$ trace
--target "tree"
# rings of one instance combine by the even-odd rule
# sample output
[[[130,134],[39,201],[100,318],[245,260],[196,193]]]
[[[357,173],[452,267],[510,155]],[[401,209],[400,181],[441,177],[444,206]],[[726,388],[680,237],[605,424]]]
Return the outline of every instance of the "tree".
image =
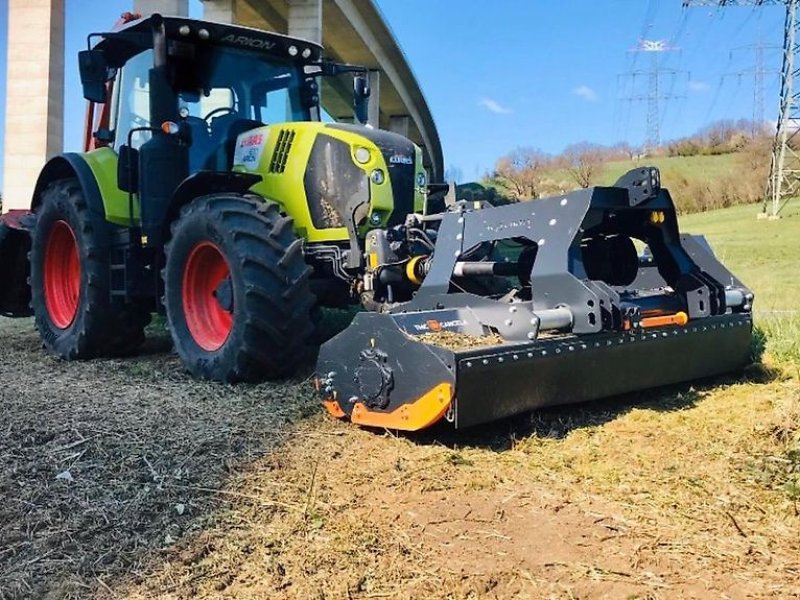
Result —
[[[515,200],[526,199],[535,199],[540,196],[541,186],[546,174],[547,169],[553,165],[553,158],[540,149],[529,147],[521,147],[498,160],[495,167],[494,178],[508,188]]]
[[[592,183],[604,164],[607,151],[603,146],[586,142],[581,142],[568,146],[563,153],[567,170],[578,185],[583,188],[588,188]]]
[[[627,142],[621,141],[612,146],[609,150],[609,158],[613,160],[615,159],[632,160],[641,153],[641,151],[633,147]]]

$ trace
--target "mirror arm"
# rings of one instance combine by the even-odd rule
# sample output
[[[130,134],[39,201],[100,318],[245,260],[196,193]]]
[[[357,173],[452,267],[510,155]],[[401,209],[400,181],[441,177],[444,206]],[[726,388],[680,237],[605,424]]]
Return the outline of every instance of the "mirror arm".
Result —
[[[358,73],[367,74],[369,70],[366,66],[338,63],[331,61],[323,61],[318,63],[312,63],[306,66],[315,66],[320,68],[319,72],[306,74],[310,76],[316,76],[320,75],[325,76],[335,76],[347,73]]]

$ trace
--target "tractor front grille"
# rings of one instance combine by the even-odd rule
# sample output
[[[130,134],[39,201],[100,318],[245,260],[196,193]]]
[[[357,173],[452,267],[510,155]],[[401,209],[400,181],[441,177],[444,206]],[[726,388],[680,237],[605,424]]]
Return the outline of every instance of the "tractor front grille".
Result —
[[[315,140],[308,162],[304,179],[304,186],[313,224],[318,229],[341,227],[347,223],[349,205],[355,206],[368,204],[370,200],[370,189],[368,175],[355,164],[351,156],[350,145],[336,138],[321,133]]]
[[[388,223],[390,226],[402,224],[405,220],[406,216],[414,212],[416,169],[416,149],[414,144],[408,139],[398,134],[378,129],[369,129],[359,125],[337,123],[327,126],[333,129],[337,129],[357,134],[371,140],[380,150],[386,163],[388,170],[387,176],[392,189],[393,201],[393,209]]]
[[[296,133],[294,129],[282,129],[279,134],[277,142],[269,166],[269,172],[279,174],[284,173],[289,155]]]

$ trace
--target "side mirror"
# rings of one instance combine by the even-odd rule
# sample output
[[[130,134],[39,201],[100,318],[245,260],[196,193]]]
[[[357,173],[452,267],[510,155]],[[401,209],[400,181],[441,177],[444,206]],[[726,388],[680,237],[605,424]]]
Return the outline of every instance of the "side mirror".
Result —
[[[119,151],[117,169],[118,188],[123,191],[131,193],[137,193],[139,178],[138,174],[139,168],[139,151],[127,145],[121,145]]]
[[[109,69],[105,56],[100,50],[84,50],[79,52],[79,68],[84,98],[92,102],[99,103],[105,103],[106,99],[106,82],[108,81]]]
[[[354,78],[354,110],[356,118],[360,124],[366,124],[368,120],[370,90],[368,78],[362,75],[359,75]]]

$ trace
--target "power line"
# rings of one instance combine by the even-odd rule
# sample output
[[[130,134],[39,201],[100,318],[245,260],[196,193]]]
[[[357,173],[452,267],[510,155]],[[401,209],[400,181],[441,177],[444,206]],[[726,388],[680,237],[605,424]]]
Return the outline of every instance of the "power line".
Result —
[[[641,29],[640,30],[638,38],[640,41],[645,39],[653,25],[658,11],[658,0],[648,0],[648,1]],[[635,69],[637,64],[638,54],[633,54],[630,68],[631,70]]]
[[[674,94],[670,91],[664,94],[662,83],[665,77],[671,77],[673,88],[675,78],[686,72],[674,69],[668,69],[660,65],[659,57],[662,53],[679,50],[678,48],[671,46],[664,40],[648,40],[642,39],[637,46],[629,51],[637,53],[647,53],[651,56],[649,69],[633,70],[620,76],[627,79],[631,82],[631,93],[619,99],[630,101],[645,101],[647,105],[645,151],[652,151],[660,145],[660,126],[662,117],[660,107],[672,100],[682,97]],[[636,78],[647,78],[647,93],[636,93]]]
[[[731,57],[737,51],[748,51],[754,53],[754,64],[750,66],[736,71],[723,74],[723,78],[728,77],[737,77],[738,81],[747,75],[752,76],[753,82],[752,135],[763,133],[765,121],[765,75],[771,75],[779,71],[765,68],[765,50],[779,48],[781,46],[766,45],[759,39],[756,43],[733,48],[730,53]]]
[[[771,218],[779,218],[781,210],[789,198],[796,196],[800,190],[800,155],[795,148],[794,138],[798,135],[798,123],[800,123],[800,92],[796,91],[795,79],[796,73],[796,65],[800,64],[800,46],[798,42],[798,29],[800,25],[800,0],[681,0],[684,7],[714,6],[723,7],[735,6],[762,7],[772,5],[783,5],[785,9],[779,112],[771,156],[770,172],[767,183],[762,214]],[[754,100],[755,110],[763,110],[756,105],[763,104],[763,97]],[[755,85],[763,90],[763,77],[765,73],[761,73],[761,79]]]

